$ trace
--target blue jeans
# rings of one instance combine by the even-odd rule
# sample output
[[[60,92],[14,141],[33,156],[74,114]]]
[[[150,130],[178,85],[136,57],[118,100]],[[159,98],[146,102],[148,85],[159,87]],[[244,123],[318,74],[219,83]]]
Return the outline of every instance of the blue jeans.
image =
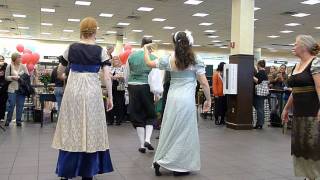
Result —
[[[58,111],[60,111],[61,104],[64,91],[63,92],[63,87],[56,87],[54,91],[54,96],[55,94],[56,101],[58,105]]]
[[[253,105],[256,111],[257,115],[257,124],[255,125],[259,126],[263,126],[264,124],[265,113],[264,109],[264,105],[265,97],[261,96],[254,96],[254,101]]]
[[[25,100],[25,96],[24,95],[20,95],[15,93],[8,93],[8,105],[9,103],[8,110],[7,118],[6,122],[9,123],[12,121],[13,112],[16,105],[16,123],[21,123],[21,121],[23,110]]]

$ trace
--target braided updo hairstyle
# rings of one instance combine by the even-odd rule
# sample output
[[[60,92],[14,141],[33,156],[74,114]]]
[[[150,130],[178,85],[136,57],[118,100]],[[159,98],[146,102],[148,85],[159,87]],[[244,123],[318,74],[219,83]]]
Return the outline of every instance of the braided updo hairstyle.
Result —
[[[187,69],[190,65],[194,65],[196,64],[195,57],[194,53],[192,49],[192,43],[194,42],[191,42],[190,38],[187,37],[187,33],[185,32],[176,32],[173,36],[173,40],[175,47],[175,57],[176,59],[175,64],[178,70],[183,70]]]

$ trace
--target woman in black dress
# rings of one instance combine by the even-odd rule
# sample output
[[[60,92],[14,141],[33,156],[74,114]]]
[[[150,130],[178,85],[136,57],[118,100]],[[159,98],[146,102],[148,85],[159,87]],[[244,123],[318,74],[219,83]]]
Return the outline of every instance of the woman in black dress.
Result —
[[[292,139],[291,152],[293,159],[295,175],[301,177],[306,177],[311,180],[315,180],[320,177],[320,118],[319,120],[320,112],[319,110],[320,106],[320,59],[315,56],[320,52],[320,47],[312,37],[307,35],[299,35],[296,39],[295,45],[292,51],[295,56],[299,57],[300,61],[294,68],[288,82],[290,87],[293,89],[292,93],[282,113],[282,118],[285,123],[288,122],[288,113],[291,108],[293,108],[293,117]]]

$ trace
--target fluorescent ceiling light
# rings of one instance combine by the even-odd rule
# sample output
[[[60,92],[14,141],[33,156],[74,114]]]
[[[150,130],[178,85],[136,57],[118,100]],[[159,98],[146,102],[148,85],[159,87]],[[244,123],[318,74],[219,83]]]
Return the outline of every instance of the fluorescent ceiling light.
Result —
[[[136,10],[141,11],[149,12],[151,11],[155,8],[145,7],[140,7]]]
[[[254,11],[260,10],[262,8],[256,7],[254,7]]]
[[[153,42],[161,42],[163,40],[153,40]]]
[[[171,30],[176,28],[171,26],[170,26],[167,26],[163,27],[163,29],[166,29]]]
[[[9,33],[11,31],[7,30],[0,30],[0,33]]]
[[[219,48],[223,49],[227,49],[229,47],[225,46],[222,46]]]
[[[74,30],[70,30],[66,29],[62,31],[65,32],[71,32],[69,33],[74,32]]]
[[[122,26],[127,26],[131,24],[129,23],[119,22],[117,25]]]
[[[316,29],[320,29],[320,27],[313,27]]]
[[[143,30],[139,30],[135,29],[131,31],[135,32],[139,33],[144,31]]]
[[[277,38],[281,36],[271,35],[266,37],[273,38]]]
[[[320,3],[320,0],[307,0],[300,3],[304,4],[313,5]]]
[[[218,47],[224,46],[221,44],[216,44],[213,46]]]
[[[98,31],[100,28],[101,27],[97,27]]]
[[[217,31],[215,30],[206,30],[203,32],[208,33],[213,33]]]
[[[75,1],[76,6],[77,5],[90,6],[91,4],[91,2],[89,1]]]
[[[54,24],[50,23],[41,23],[42,26],[52,26]]]
[[[161,43],[165,45],[170,45],[172,43]]]
[[[80,22],[80,19],[68,19],[69,22]]]
[[[128,38],[124,37],[122,38],[125,40]]]
[[[98,16],[105,17],[113,17],[113,14],[104,13],[100,13],[100,15]]]
[[[195,13],[197,14],[193,14],[192,16],[199,17],[204,17],[209,15],[210,14],[202,13]]]
[[[283,30],[285,31],[280,31],[281,33],[285,33],[285,34],[294,32],[295,31],[287,30]]]
[[[149,38],[154,37],[151,35],[144,35],[144,37]]]
[[[289,23],[284,25],[289,26],[298,26],[302,24],[297,23]]]
[[[64,37],[59,38],[62,40],[66,40],[70,38]]]
[[[137,44],[137,42],[131,41],[127,43],[131,44]]]
[[[188,0],[184,2],[184,4],[197,5],[198,5],[204,1],[198,0]]]
[[[216,43],[220,43],[222,41],[218,40],[213,40],[212,42]]]
[[[208,38],[218,38],[220,36],[208,36]]]
[[[116,34],[118,32],[114,31],[108,31],[105,33],[110,34]]]
[[[103,42],[105,40],[103,39],[97,39],[96,42]]]
[[[260,20],[258,19],[254,19],[254,21]]]
[[[55,9],[51,8],[41,8],[41,12],[45,12],[54,13],[55,11]]]
[[[4,21],[0,20],[0,23]]]
[[[18,26],[18,29],[29,29],[29,27]]]
[[[201,26],[208,26],[213,25],[213,23],[209,23],[206,22],[198,24]]]
[[[43,32],[40,34],[45,35],[51,35],[51,33]]]
[[[24,18],[26,18],[26,15],[20,14],[13,14],[13,17]]]
[[[167,19],[161,18],[155,18],[153,19],[152,20],[152,21],[161,22],[165,21]]]
[[[296,17],[305,17],[310,15],[311,14],[303,13],[298,13],[291,16]]]
[[[202,45],[191,45],[194,47],[200,47]]]

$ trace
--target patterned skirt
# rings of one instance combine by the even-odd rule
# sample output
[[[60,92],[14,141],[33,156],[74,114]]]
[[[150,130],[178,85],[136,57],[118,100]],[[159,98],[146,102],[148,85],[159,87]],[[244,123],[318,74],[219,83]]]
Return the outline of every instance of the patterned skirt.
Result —
[[[295,175],[301,177],[306,177],[310,179],[320,178],[320,122],[317,121],[317,117],[295,117],[293,121],[292,138],[292,143],[291,150],[293,155]]]

